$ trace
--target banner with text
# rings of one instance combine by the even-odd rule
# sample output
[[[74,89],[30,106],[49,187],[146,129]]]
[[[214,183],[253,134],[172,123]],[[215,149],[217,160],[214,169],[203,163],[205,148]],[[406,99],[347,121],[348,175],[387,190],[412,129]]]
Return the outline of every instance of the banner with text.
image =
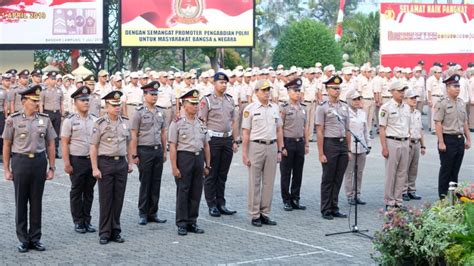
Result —
[[[121,0],[121,45],[131,47],[147,47],[151,46],[158,47],[254,47],[254,0],[162,0],[158,1],[138,0]]]
[[[0,0],[0,45],[35,45],[39,48],[48,48],[48,45],[96,45],[103,44],[103,0]]]
[[[385,66],[401,66],[412,67],[416,65],[419,60],[424,60],[427,66],[431,66],[433,62],[439,62],[444,65],[448,62],[455,62],[464,66],[469,62],[474,60],[474,5],[470,4],[427,4],[381,3],[380,12],[380,45],[381,63]]]

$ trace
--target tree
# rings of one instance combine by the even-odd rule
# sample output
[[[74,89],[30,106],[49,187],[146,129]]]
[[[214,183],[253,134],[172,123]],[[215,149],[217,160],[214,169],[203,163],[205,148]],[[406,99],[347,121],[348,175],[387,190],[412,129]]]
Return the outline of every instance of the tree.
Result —
[[[308,9],[306,15],[311,18],[314,18],[320,21],[326,25],[330,27],[335,27],[339,8],[339,0],[308,0]],[[346,18],[352,17],[350,16],[357,8],[358,4],[357,0],[346,0],[344,8],[344,14]]]
[[[373,65],[377,65],[379,62],[378,50],[379,52],[379,41],[380,37],[379,30],[379,12],[373,12],[369,14],[358,13],[351,17],[345,20],[343,24],[344,32],[343,36],[341,40],[341,44],[343,51],[351,56],[351,61],[357,65],[361,65],[367,61],[371,61]]]
[[[305,19],[298,22],[292,23],[279,41],[273,54],[273,66],[280,64],[287,66],[295,65],[301,67],[312,67],[316,62],[320,62],[324,65],[333,64],[337,67],[340,67],[342,63],[342,53],[339,44],[335,42],[333,32],[331,31],[323,24],[314,20],[309,19]]]
[[[239,53],[234,49],[225,49],[224,54],[224,67],[230,69],[234,69],[239,65],[243,65],[243,61]]]

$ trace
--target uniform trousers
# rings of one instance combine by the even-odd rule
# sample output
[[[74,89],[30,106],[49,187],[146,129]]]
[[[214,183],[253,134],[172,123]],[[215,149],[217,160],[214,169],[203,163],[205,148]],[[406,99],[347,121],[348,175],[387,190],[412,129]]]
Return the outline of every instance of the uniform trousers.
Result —
[[[147,218],[147,217],[152,218],[156,217],[158,210],[158,204],[160,196],[160,191],[163,167],[163,149],[161,145],[155,146],[138,146],[138,150],[137,154],[139,159],[138,167],[140,184],[138,206],[139,212],[139,216]]]
[[[364,99],[363,100],[363,109],[364,111],[367,115],[367,127],[369,131],[372,130],[373,125],[373,121],[375,113],[375,108],[376,106],[374,100]]]
[[[163,113],[165,117],[165,124],[167,128],[168,128],[172,120],[173,116],[173,106],[170,106],[170,108],[163,108],[159,107],[160,111],[163,112]]]
[[[410,143],[409,157],[408,161],[407,180],[405,184],[403,192],[404,194],[408,193],[412,193],[416,191],[416,181],[418,170],[418,166],[420,155],[421,144],[419,141],[416,143]]]
[[[204,185],[204,189],[206,201],[209,207],[221,206],[225,206],[226,202],[224,195],[225,193],[225,185],[233,156],[232,143],[232,137],[212,137],[209,142],[211,158],[210,162],[211,166],[210,174],[205,178]]]
[[[435,108],[437,103],[440,101],[441,97],[437,96],[432,96],[432,106],[430,107],[429,118],[429,123],[431,130],[431,132],[435,132],[435,127],[434,114],[436,113],[436,109]]]
[[[99,236],[102,238],[110,238],[119,235],[121,232],[120,218],[123,205],[128,173],[128,164],[123,155],[117,160],[113,157],[99,156],[98,161],[98,166],[102,174],[102,178],[98,180],[100,209],[99,226]]]
[[[260,218],[261,215],[268,217],[270,213],[273,193],[274,183],[276,173],[277,161],[277,147],[276,143],[268,145],[250,141],[249,146],[249,159],[251,163],[249,170],[248,201],[248,210],[252,219]]]
[[[176,214],[176,225],[179,227],[187,227],[185,226],[196,224],[199,213],[199,207],[202,193],[203,185],[204,161],[204,155],[202,151],[197,154],[193,152],[181,151],[177,151],[177,166],[181,174],[181,178],[175,178],[177,189]]]
[[[305,157],[305,143],[303,137],[297,141],[293,139],[285,138],[284,141],[284,146],[287,152],[287,156],[282,156],[282,161],[280,162],[281,184],[281,191],[282,199],[284,203],[289,203],[293,200],[300,201],[300,192],[302,181],[303,169]],[[290,181],[291,183],[291,190],[290,187]]]
[[[243,103],[241,106],[240,110],[239,111],[239,120],[238,127],[239,133],[238,137],[241,141],[242,137],[242,124],[243,112],[248,105],[248,103]]]
[[[4,130],[5,124],[5,114],[4,112],[0,112],[0,136],[2,135]],[[0,137],[0,154],[3,154],[3,138]]]
[[[345,172],[344,183],[346,196],[350,199],[354,197],[354,188],[355,182],[354,169],[354,165],[357,158],[357,195],[359,199],[361,192],[361,188],[363,173],[365,167],[366,161],[366,153],[361,153],[357,154],[355,153],[351,153],[351,159],[349,160],[347,168]]]
[[[91,224],[91,211],[94,195],[94,187],[96,183],[96,178],[93,177],[92,172],[92,168],[90,158],[89,156],[76,156],[70,155],[70,162],[74,172],[70,176],[71,185],[70,196],[70,208],[74,224]]]
[[[324,140],[323,151],[327,159],[327,163],[322,164],[323,172],[322,170],[321,191],[321,213],[335,212],[339,212],[338,203],[338,197],[348,163],[348,150],[347,143],[345,138],[331,138],[325,137]]]
[[[453,135],[443,134],[444,142],[446,146],[446,152],[439,152],[440,160],[441,165],[439,173],[438,186],[439,197],[444,198],[447,194],[449,186],[449,182],[458,182],[458,176],[464,155],[465,149],[464,147],[465,143],[465,139],[461,134],[457,135]]]
[[[389,154],[388,159],[385,159],[385,178],[384,197],[384,201],[386,205],[391,206],[402,205],[403,202],[402,197],[403,190],[407,181],[408,160],[409,156],[409,140],[401,141],[390,139],[386,139]]]
[[[309,134],[308,136],[309,140],[312,140],[314,135],[314,131],[315,123],[314,125],[315,112],[317,104],[314,101],[310,103],[305,101],[306,107],[306,118],[308,122],[309,128]]]
[[[51,121],[53,127],[57,135],[57,136],[55,139],[55,148],[56,156],[58,156],[59,139],[61,126],[61,113],[60,111],[56,111],[44,110],[44,113],[48,115]]]
[[[47,162],[46,157],[44,152],[35,155],[35,158],[30,158],[26,155],[18,154],[13,153],[11,161],[12,174],[14,178],[13,180],[15,191],[15,197],[16,209],[15,213],[16,231],[19,241],[26,244],[40,241],[42,234],[41,228],[42,212],[42,199],[46,178]],[[29,206],[29,220],[28,217],[28,204]]]

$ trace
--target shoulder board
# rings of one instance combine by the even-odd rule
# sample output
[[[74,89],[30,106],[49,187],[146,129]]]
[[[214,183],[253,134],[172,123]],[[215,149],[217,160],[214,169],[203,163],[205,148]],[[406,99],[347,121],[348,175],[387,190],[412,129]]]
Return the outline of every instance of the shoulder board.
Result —
[[[348,102],[342,101],[340,101],[343,106],[350,106],[346,103]]]
[[[198,118],[198,121],[202,124],[205,122],[200,118]]]
[[[225,93],[225,95],[232,98],[232,95],[231,95],[227,93]]]
[[[211,93],[208,94],[203,97],[207,97],[211,96]]]
[[[300,103],[301,106],[308,106],[304,103]]]
[[[104,117],[100,117],[96,122],[98,123],[96,124],[100,124],[99,125],[106,120],[105,119]]]
[[[125,120],[129,120],[129,118],[127,117],[122,115],[121,118]]]
[[[98,118],[98,116],[94,114],[90,113],[91,116],[97,118]]]
[[[282,104],[282,107],[287,107],[289,105],[288,102],[286,102]]]
[[[20,112],[16,112],[10,115],[11,117],[15,117],[20,115]]]
[[[135,110],[139,111],[143,110],[144,106],[142,105],[135,108],[137,109]]]
[[[45,117],[49,117],[49,115],[44,113],[38,113],[38,115]]]
[[[324,101],[319,104],[321,105],[323,105],[328,102],[326,101]]]
[[[174,120],[174,122],[177,122],[181,120],[181,117],[176,117]]]
[[[75,113],[70,113],[66,118],[70,119],[71,118],[75,116]]]

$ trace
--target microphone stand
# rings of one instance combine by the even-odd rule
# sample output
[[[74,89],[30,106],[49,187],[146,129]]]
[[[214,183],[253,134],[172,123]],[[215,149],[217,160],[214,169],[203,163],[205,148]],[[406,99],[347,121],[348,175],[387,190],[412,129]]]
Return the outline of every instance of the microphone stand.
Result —
[[[325,236],[331,236],[336,235],[347,234],[351,233],[359,236],[368,238],[372,239],[374,238],[362,232],[368,232],[368,230],[360,230],[358,227],[358,204],[357,202],[358,198],[357,189],[358,181],[357,183],[358,177],[358,166],[357,162],[358,148],[358,144],[360,143],[366,151],[368,153],[371,151],[350,128],[346,129],[349,131],[352,136],[355,143],[355,154],[353,170],[353,192],[355,196],[354,200],[355,202],[355,218],[354,223],[349,231],[345,231],[333,233],[325,234]],[[338,121],[345,126],[345,125],[338,113],[333,112],[337,117]],[[349,222],[350,224],[350,216],[348,216]]]

